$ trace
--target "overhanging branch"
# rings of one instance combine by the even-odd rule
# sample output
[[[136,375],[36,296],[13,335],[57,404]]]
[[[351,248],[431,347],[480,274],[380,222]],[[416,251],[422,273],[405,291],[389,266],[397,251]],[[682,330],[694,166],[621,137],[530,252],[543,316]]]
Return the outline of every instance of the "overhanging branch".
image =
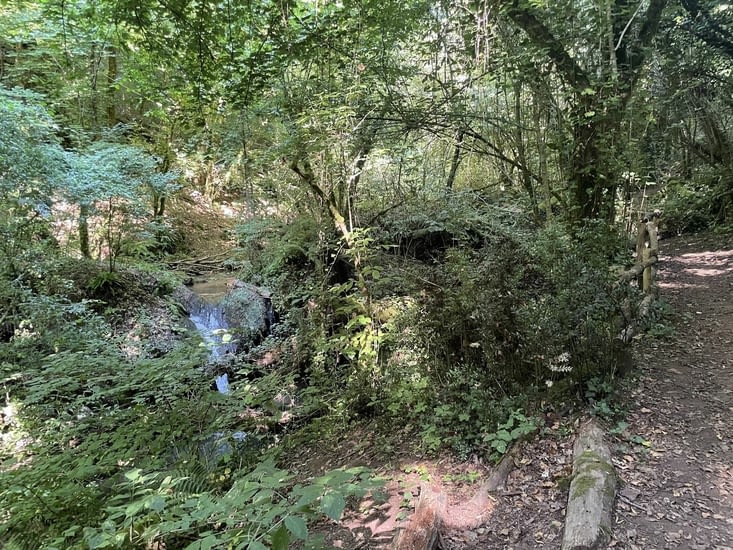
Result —
[[[582,89],[590,87],[589,78],[580,66],[569,54],[563,45],[552,33],[530,10],[529,6],[520,6],[520,0],[514,0],[501,2],[506,8],[506,13],[511,20],[527,34],[534,44],[546,50],[548,55],[555,65],[561,77],[574,89]]]

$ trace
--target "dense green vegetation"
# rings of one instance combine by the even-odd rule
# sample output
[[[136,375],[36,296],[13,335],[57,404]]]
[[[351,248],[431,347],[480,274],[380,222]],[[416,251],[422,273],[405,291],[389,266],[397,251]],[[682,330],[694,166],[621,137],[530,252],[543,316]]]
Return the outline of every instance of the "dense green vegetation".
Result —
[[[733,6],[705,0],[591,1],[255,1],[0,0],[0,373],[4,394],[0,456],[0,539],[6,548],[285,548],[291,541],[308,539],[308,523],[323,517],[338,519],[348,502],[376,485],[365,470],[340,470],[312,480],[293,479],[286,471],[287,446],[329,437],[360,422],[413,441],[421,451],[496,459],[511,442],[534,431],[533,414],[608,391],[626,358],[617,337],[639,297],[636,288],[616,282],[618,270],[632,264],[631,229],[644,212],[661,209],[667,234],[727,226],[733,214]],[[233,276],[270,289],[281,320],[264,344],[232,360],[227,369],[235,381],[228,396],[211,390],[207,353],[189,331],[173,294],[186,275],[168,269],[173,261],[217,253]],[[274,399],[285,390],[296,396],[286,422]],[[277,360],[259,362],[266,349]]]

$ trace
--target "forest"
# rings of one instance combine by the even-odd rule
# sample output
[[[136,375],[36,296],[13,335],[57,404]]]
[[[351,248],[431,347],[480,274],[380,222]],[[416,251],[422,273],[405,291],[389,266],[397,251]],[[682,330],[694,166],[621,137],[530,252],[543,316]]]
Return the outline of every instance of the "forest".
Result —
[[[618,278],[635,265],[638,222],[658,218],[660,236],[729,231],[733,222],[733,4],[703,0],[0,0],[0,489],[0,544],[5,549],[163,548],[327,548],[316,526],[335,521],[383,483],[369,467],[343,465],[317,476],[300,476],[294,467],[304,448],[327,455],[349,436],[367,430],[384,456],[406,445],[413,454],[494,464],[517,442],[537,435],[547,414],[613,416],[617,381],[632,369],[629,349],[642,333],[665,335],[665,301],[647,302],[634,277]],[[214,327],[219,343],[201,337],[191,322],[199,281],[226,280],[229,315],[245,322]],[[622,337],[641,309],[645,311],[633,338]],[[211,348],[232,344],[221,356]]]

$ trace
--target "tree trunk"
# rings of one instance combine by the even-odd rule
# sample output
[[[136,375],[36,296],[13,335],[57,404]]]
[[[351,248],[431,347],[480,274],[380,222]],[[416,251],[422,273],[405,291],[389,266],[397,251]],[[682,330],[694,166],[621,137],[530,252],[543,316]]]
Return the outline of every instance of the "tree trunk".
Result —
[[[535,219],[539,218],[539,212],[533,182],[527,163],[527,158],[522,127],[522,81],[515,82],[514,89],[514,114],[515,120],[514,133],[514,137],[517,153],[517,161],[520,167],[522,185],[529,197]]]
[[[107,115],[107,122],[110,127],[113,127],[117,122],[116,113],[115,90],[115,84],[118,72],[116,51],[115,47],[110,45],[107,49],[107,60],[108,64],[107,79],[107,103],[106,107]]]
[[[343,238],[347,248],[354,252],[352,263],[356,273],[358,286],[364,296],[368,297],[368,290],[362,270],[359,252],[355,248],[352,232],[346,222],[345,215],[339,208],[333,192],[327,193],[319,186],[311,165],[308,160],[302,154],[303,161],[293,160],[289,166],[309,187],[321,202],[332,222]],[[366,159],[366,153],[364,152],[363,160],[360,156],[355,164],[359,173],[352,175],[351,179],[356,178],[355,182],[349,182],[354,185],[358,182],[360,171]]]
[[[546,108],[541,105],[537,96],[537,92],[535,91],[533,102],[533,114],[537,146],[538,166],[538,176],[541,182],[544,195],[546,220],[552,223],[554,215],[552,208],[552,201],[553,197],[548,176],[547,163],[547,155],[546,138],[542,130],[542,122],[541,118]]]
[[[461,150],[465,133],[464,129],[459,129],[456,134],[454,151],[449,174],[446,183],[446,187],[448,190],[452,190],[459,165],[461,157]]]
[[[90,213],[90,206],[86,203],[80,203],[79,208],[78,228],[80,252],[85,259],[90,259],[91,255],[89,245],[89,236],[88,217]]]
[[[596,143],[596,130],[595,125],[587,124],[576,125],[574,132],[575,147],[570,158],[569,166],[575,210],[572,216],[575,221],[597,218],[603,210],[603,197],[600,167],[602,164],[601,153]]]

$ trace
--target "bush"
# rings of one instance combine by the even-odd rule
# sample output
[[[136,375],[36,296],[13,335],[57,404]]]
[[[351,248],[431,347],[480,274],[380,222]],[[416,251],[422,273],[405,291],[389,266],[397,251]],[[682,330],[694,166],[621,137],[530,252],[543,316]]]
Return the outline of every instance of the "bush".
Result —
[[[603,224],[592,225],[571,234],[559,225],[531,231],[531,224],[515,218],[498,222],[491,207],[479,207],[465,210],[469,217],[440,226],[453,234],[440,256],[401,266],[401,280],[424,281],[416,299],[401,301],[404,305],[388,324],[381,324],[380,379],[369,384],[373,407],[398,419],[408,418],[423,426],[423,440],[432,451],[446,444],[463,453],[473,450],[488,452],[483,435],[493,433],[496,425],[508,421],[508,411],[528,405],[527,397],[538,400],[549,393],[554,398],[580,395],[588,380],[597,376],[613,376],[619,363],[617,337],[623,302],[634,290],[617,283],[608,265],[629,261],[622,238]]]

